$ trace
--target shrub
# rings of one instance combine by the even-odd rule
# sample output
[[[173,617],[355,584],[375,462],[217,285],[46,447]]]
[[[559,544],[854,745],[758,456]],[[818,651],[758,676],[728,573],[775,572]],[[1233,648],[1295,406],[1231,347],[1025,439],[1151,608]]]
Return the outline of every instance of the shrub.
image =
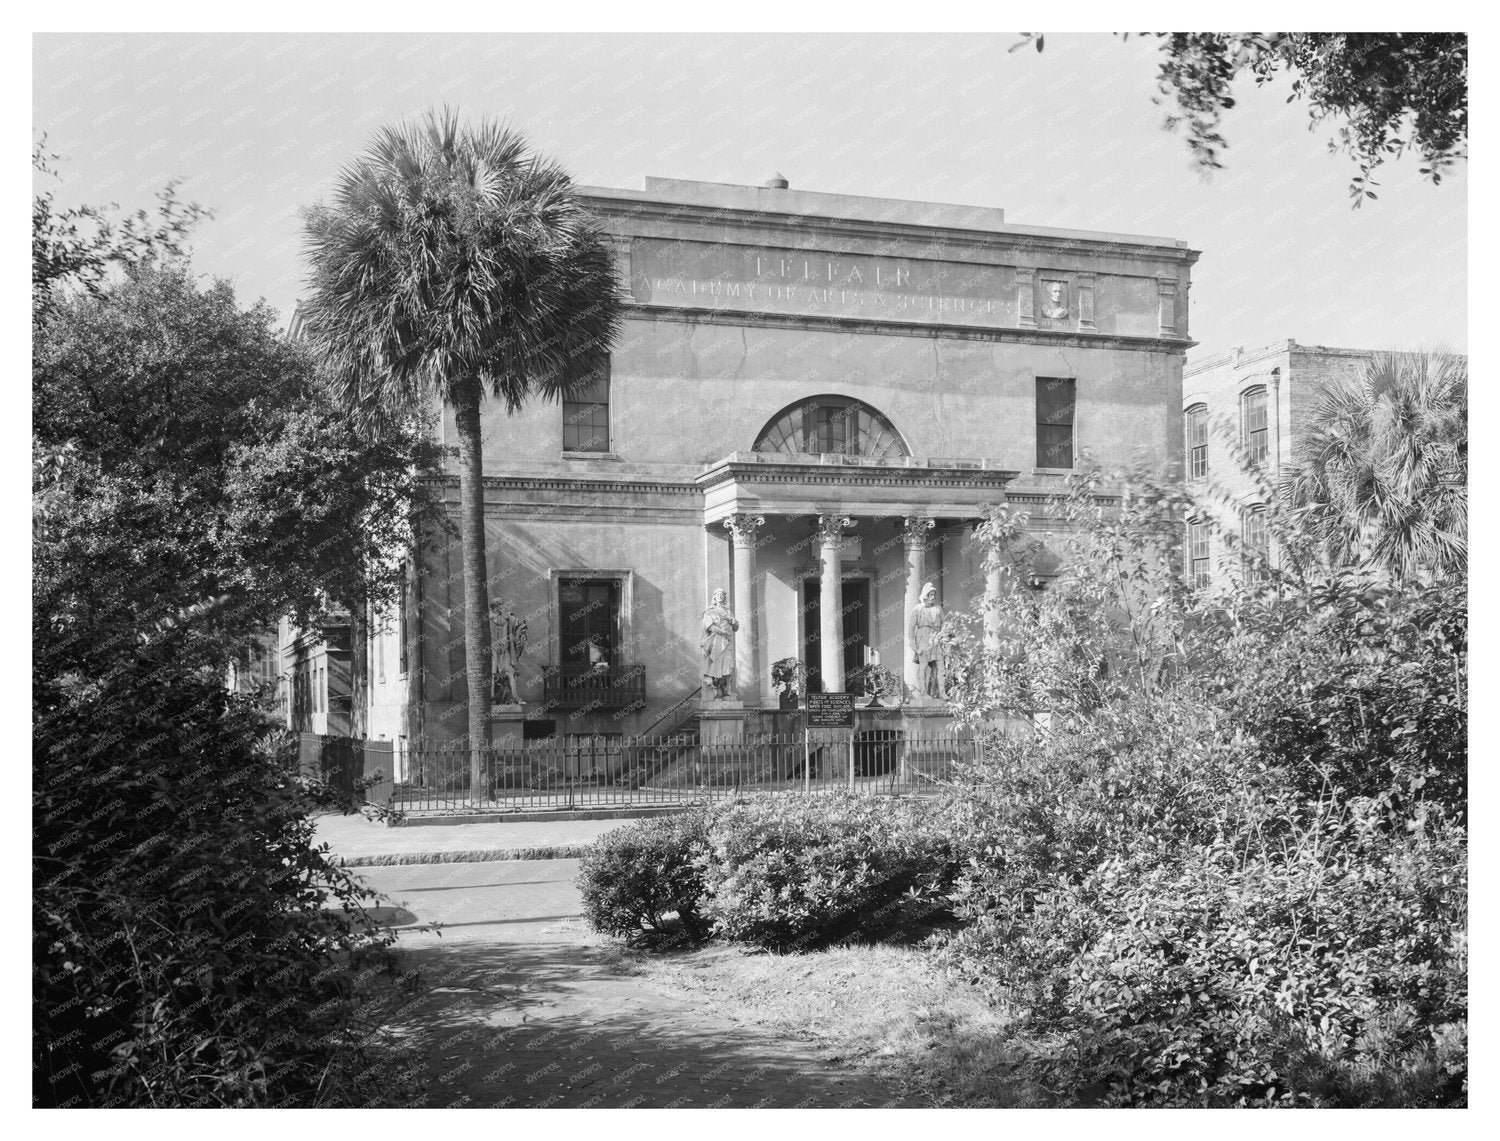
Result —
[[[936,824],[934,806],[924,803],[892,802],[846,793],[824,793],[802,796],[758,796],[714,808],[708,818],[706,848],[698,860],[706,892],[706,912],[722,936],[779,950],[817,946],[851,934],[874,932],[900,925],[903,901],[918,902],[942,884],[949,869],[951,847]]]
[[[1082,517],[1088,542],[1072,543],[1073,563],[1041,600],[1011,599],[1001,654],[968,645],[952,687],[959,713],[974,723],[1027,708],[1052,710],[1052,731],[1033,740],[989,739],[960,801],[967,847],[952,897],[963,926],[936,951],[940,962],[1018,1010],[1018,1029],[1038,1042],[1030,1063],[1056,1100],[1129,1105],[1454,1105],[1467,1099],[1467,620],[1463,579],[1398,589],[1359,569],[1307,568],[1232,581],[1214,597],[1185,596],[1168,582],[1168,563],[1141,558],[1156,540],[1123,509],[1114,522]]]
[[[1036,1066],[1062,1101],[1088,1088],[1109,1105],[1313,1104],[1350,1106],[1449,1105],[1464,1098],[1466,1003],[1465,909],[1464,844],[1460,834],[1442,827],[1433,835],[1390,838],[1375,828],[1324,821],[1290,859],[1244,858],[1222,843],[1196,847],[1168,866],[1130,867],[1118,861],[1099,867],[1078,890],[1048,892],[1036,902],[1037,937],[1087,925],[1098,932],[1083,949],[1048,971],[1047,999],[1035,1007],[1030,1021],[1066,1037],[1073,1049],[1039,1053]]]
[[[704,890],[701,874],[695,862],[705,840],[705,817],[696,810],[677,815],[642,821],[615,829],[599,838],[582,859],[578,879],[586,920],[595,931],[634,942],[668,936],[673,932],[666,916],[676,913],[683,934],[696,941],[708,935],[708,923],[699,915],[699,902]]]
[[[387,937],[367,933],[362,904],[374,895],[312,845],[314,804],[288,763],[266,746],[266,720],[211,673],[183,671],[141,660],[98,682],[40,682],[34,691],[34,1101],[46,1105],[238,1106],[359,1104],[383,1091],[369,1049],[376,1031],[361,1008],[382,977],[396,973]]]

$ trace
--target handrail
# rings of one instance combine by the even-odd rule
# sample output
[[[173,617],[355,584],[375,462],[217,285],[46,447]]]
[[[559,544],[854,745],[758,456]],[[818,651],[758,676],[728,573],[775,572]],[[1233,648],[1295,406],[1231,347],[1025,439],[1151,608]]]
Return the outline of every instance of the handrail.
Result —
[[[641,733],[634,736],[643,738],[652,736],[654,730],[686,704],[701,693],[702,687],[701,685],[672,705],[650,726]],[[673,725],[671,732],[676,728],[680,721]],[[688,720],[685,716],[682,721]]]

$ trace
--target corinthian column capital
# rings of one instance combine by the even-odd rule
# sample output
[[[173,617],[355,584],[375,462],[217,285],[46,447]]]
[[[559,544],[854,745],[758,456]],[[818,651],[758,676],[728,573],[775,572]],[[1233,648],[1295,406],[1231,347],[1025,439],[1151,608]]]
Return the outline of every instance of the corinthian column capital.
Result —
[[[925,549],[929,540],[929,534],[935,526],[935,519],[918,516],[908,516],[903,519],[901,530],[904,545],[909,549]]]
[[[755,544],[755,534],[757,529],[765,523],[765,516],[756,514],[736,513],[722,520],[724,527],[730,531],[735,546],[753,548]]]
[[[850,517],[835,513],[818,515],[817,529],[820,541],[824,545],[831,545],[838,546],[841,542],[844,529],[854,527],[854,522]]]

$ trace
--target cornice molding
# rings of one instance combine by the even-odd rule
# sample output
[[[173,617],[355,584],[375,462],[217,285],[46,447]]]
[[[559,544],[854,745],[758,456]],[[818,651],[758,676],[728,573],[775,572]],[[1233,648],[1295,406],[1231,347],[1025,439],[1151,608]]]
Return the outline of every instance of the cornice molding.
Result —
[[[678,483],[646,478],[635,480],[626,477],[615,479],[603,479],[587,476],[497,476],[485,475],[482,480],[486,490],[617,492],[626,494],[701,495],[701,488],[695,483]],[[455,473],[425,477],[420,482],[427,485],[456,490],[460,479]]]
[[[582,200],[608,222],[634,219],[669,222],[678,225],[768,229],[801,233],[815,233],[886,241],[937,242],[984,251],[1040,250],[1110,256],[1144,258],[1190,265],[1197,261],[1201,252],[1188,247],[1145,240],[1132,241],[1109,237],[1039,233],[1020,227],[991,231],[893,221],[882,222],[817,215],[653,201],[633,201],[585,195]],[[619,234],[623,237],[643,236]]]
[[[785,329],[803,329],[939,339],[980,341],[999,343],[1025,343],[1057,347],[1135,350],[1184,354],[1198,343],[1186,338],[1167,338],[1039,328],[1004,328],[920,322],[900,322],[841,316],[774,314],[628,302],[624,307],[627,319],[649,319],[688,324],[759,327]]]

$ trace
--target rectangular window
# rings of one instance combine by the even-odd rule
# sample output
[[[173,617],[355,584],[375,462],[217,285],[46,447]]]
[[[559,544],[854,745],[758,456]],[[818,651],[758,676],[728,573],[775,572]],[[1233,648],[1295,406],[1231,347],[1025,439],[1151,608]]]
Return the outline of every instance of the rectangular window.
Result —
[[[1268,453],[1268,427],[1267,394],[1263,387],[1245,393],[1242,399],[1242,442],[1252,462],[1259,462],[1265,459]]]
[[[1262,505],[1246,509],[1243,518],[1242,533],[1243,543],[1247,554],[1263,558],[1268,554],[1269,540],[1266,510]]]
[[[1185,425],[1188,477],[1194,479],[1206,477],[1208,470],[1207,446],[1208,426],[1208,415],[1206,407],[1200,405],[1187,411],[1185,415]]]
[[[376,636],[377,678],[379,683],[385,683],[385,644],[387,636],[387,627],[382,623]]]
[[[560,665],[564,676],[579,676],[589,673],[605,673],[619,664],[621,585],[620,579],[598,579],[571,578],[559,580]]]
[[[1036,466],[1046,468],[1072,468],[1074,463],[1074,435],[1076,394],[1076,380],[1062,378],[1036,378],[1037,453]]]
[[[1209,586],[1209,529],[1206,522],[1188,522],[1188,557],[1189,579],[1194,588]]]
[[[588,383],[568,395],[563,401],[563,450],[608,452],[610,447],[609,426],[610,373],[609,358],[606,354],[595,369]]]

